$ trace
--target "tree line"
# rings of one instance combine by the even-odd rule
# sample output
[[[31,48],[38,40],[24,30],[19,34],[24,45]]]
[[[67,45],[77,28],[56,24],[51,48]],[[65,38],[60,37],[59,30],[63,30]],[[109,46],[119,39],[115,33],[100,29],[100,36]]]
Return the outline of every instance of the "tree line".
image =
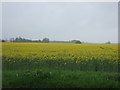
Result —
[[[11,38],[8,41],[7,39],[5,40],[5,39],[3,39],[2,40],[0,39],[0,42],[36,42],[36,43],[78,43],[78,44],[85,43],[85,42],[82,42],[80,40],[71,40],[71,41],[55,41],[55,40],[54,41],[50,41],[50,39],[49,38],[46,38],[46,37],[41,40],[39,39],[37,40],[26,39],[21,37]],[[104,43],[104,44],[111,44],[111,42],[109,41]],[[87,43],[87,42],[86,43]]]
[[[2,42],[31,42],[44,43],[77,43],[81,44],[82,42],[80,40],[76,40],[66,41],[57,41],[53,40],[55,41],[50,41],[50,39],[48,38],[43,38],[42,40],[38,39],[40,40],[36,40],[26,39],[21,37],[17,37],[15,38],[11,38],[8,40],[3,40],[5,39],[0,40]]]
[[[40,40],[36,40],[26,39],[21,37],[17,37],[15,38],[11,38],[8,40],[6,40],[2,39],[1,42],[38,42],[49,43],[49,38],[43,38],[43,40],[38,39]]]

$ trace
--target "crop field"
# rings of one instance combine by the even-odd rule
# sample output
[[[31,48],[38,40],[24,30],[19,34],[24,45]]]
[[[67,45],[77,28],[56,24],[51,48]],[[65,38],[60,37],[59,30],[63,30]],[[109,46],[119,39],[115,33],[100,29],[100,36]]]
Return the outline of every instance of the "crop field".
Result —
[[[7,87],[14,88],[19,88],[17,87],[25,88],[29,88],[27,87],[34,88],[52,88],[50,87],[57,88],[64,88],[68,87],[72,88],[92,88],[96,87],[101,88],[103,87],[108,88],[118,88],[119,86],[120,75],[118,71],[119,66],[120,62],[118,56],[118,45],[112,44],[67,44],[40,43],[2,43],[2,73],[3,88],[9,88]]]

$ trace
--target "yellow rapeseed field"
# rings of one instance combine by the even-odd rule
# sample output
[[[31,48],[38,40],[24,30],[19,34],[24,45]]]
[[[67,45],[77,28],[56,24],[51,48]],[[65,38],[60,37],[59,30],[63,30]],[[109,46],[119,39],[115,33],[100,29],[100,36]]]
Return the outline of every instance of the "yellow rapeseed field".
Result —
[[[3,62],[12,62],[10,63],[25,62],[23,61],[27,62],[28,60],[29,64],[31,62],[38,63],[39,61],[39,65],[41,63],[45,63],[52,64],[53,66],[53,62],[58,66],[54,66],[56,67],[62,65],[69,67],[69,68],[74,66],[75,67],[82,67],[82,65],[88,65],[83,67],[89,67],[86,69],[88,69],[94,65],[96,65],[94,68],[97,66],[104,67],[102,66],[108,67],[107,65],[109,64],[109,68],[113,65],[114,69],[117,69],[118,59],[118,45],[112,44],[69,44],[45,43],[3,43],[2,45],[3,53],[2,51]],[[100,67],[97,67],[98,68]]]

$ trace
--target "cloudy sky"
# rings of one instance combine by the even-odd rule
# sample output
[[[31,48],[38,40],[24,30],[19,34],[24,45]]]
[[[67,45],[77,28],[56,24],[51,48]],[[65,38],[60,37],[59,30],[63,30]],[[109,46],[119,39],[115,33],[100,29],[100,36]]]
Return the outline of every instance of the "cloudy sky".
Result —
[[[108,2],[70,2],[55,2],[45,2],[47,3],[39,2],[17,2],[19,3],[11,2],[12,3],[5,2],[7,3],[2,3],[2,36],[5,40],[7,37],[7,39],[20,36],[29,39],[44,39],[42,38],[47,37],[51,40],[71,40],[75,39],[87,42],[102,43],[109,41],[116,43],[118,42],[118,3]]]

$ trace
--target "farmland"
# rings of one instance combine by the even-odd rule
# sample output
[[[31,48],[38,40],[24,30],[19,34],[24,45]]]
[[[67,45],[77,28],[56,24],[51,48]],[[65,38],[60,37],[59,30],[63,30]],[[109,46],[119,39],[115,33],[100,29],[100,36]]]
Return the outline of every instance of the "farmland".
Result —
[[[108,87],[115,88],[119,87],[119,83],[120,75],[118,72],[119,59],[118,56],[118,45],[110,44],[64,44],[38,43],[2,43],[2,57],[3,77],[3,88],[10,87],[16,87],[14,88],[21,87],[25,87],[41,88],[54,87],[58,88],[64,87],[62,88],[69,87],[87,88],[100,87]]]

